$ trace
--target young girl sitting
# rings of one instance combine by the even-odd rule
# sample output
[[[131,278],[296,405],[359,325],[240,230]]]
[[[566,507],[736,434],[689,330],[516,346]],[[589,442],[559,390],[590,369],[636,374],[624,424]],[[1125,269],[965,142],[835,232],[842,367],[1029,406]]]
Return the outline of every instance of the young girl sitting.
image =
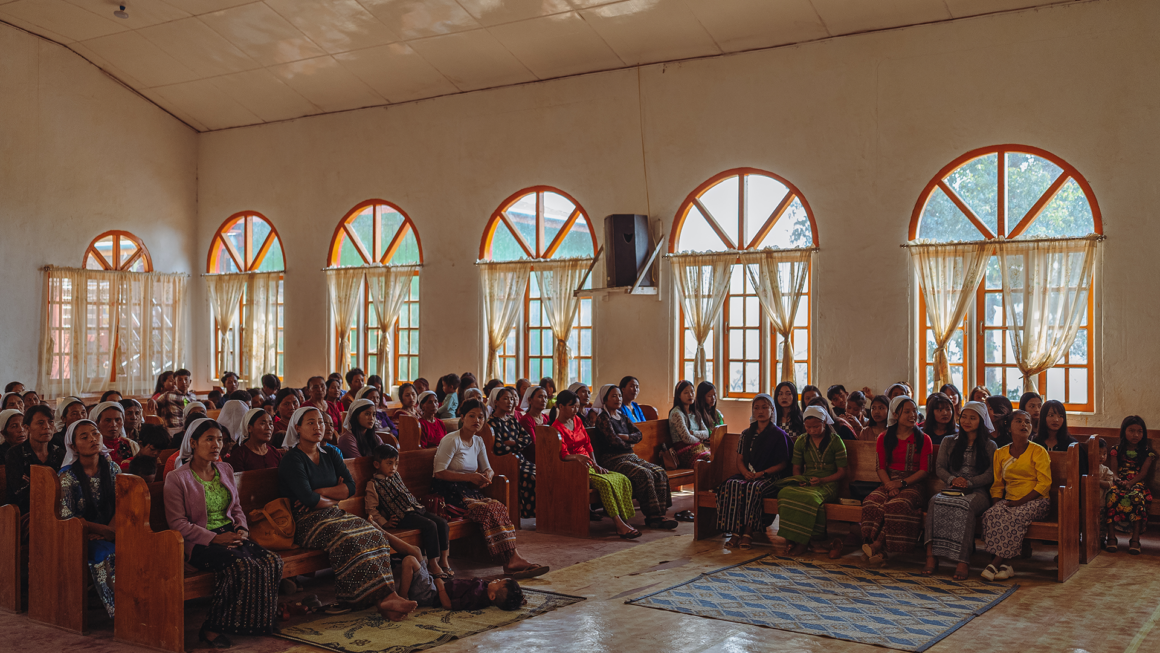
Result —
[[[483,579],[466,579],[445,581],[437,578],[435,582],[442,607],[449,610],[479,610],[492,604],[506,611],[514,611],[526,602],[523,596],[522,589],[515,579],[498,579],[489,582]]]

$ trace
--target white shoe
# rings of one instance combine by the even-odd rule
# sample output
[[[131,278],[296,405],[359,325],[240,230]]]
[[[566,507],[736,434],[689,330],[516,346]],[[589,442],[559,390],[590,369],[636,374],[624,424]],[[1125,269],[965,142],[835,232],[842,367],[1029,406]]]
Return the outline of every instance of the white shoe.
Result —
[[[994,580],[1005,580],[1013,577],[1015,574],[1013,567],[1006,565],[1001,565],[998,572],[994,576]]]
[[[993,565],[989,564],[987,566],[981,574],[982,578],[988,581],[992,581],[995,580],[999,572]]]

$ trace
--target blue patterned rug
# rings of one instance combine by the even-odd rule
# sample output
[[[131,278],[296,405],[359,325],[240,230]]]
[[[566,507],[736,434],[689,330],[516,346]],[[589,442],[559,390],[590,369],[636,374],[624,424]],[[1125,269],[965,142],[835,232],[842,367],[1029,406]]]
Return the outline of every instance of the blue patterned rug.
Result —
[[[625,603],[687,614],[863,643],[901,650],[922,652],[1011,595],[1019,586],[990,583],[980,580],[954,581],[947,575],[926,576],[914,573],[771,556],[763,556],[748,562],[708,573],[687,582]]]

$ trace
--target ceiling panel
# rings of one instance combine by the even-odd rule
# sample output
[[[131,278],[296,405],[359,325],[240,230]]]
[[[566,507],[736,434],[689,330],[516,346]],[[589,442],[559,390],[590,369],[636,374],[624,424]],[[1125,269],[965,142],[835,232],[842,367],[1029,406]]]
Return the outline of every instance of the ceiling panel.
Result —
[[[324,56],[272,67],[271,71],[297,92],[323,111],[340,111],[369,106],[384,104],[385,99],[370,89],[367,85],[329,56]]]
[[[202,77],[207,77],[253,69],[259,67],[258,63],[196,18],[188,18],[141,29],[140,34],[167,53]]]
[[[809,0],[684,0],[696,17],[723,51],[732,52],[825,38],[830,35]]]
[[[565,0],[458,0],[460,5],[483,25],[490,26],[518,21],[571,11],[573,7]]]
[[[521,63],[493,36],[485,30],[475,30],[414,41],[409,44],[460,90],[465,91],[532,81],[537,78]]]
[[[137,32],[126,32],[87,41],[77,45],[88,49],[137,80],[145,87],[162,86],[191,81],[200,77],[196,73]]]
[[[1022,9],[1049,4],[1054,4],[1071,1],[1072,0],[944,0],[951,14],[956,18],[1005,11]]]
[[[113,16],[113,12],[118,9],[121,3],[117,0],[65,0],[70,3],[94,14],[99,17],[111,20],[131,30],[135,30],[152,25],[188,17],[191,14],[160,0],[132,0],[127,4],[129,18],[121,19]]]
[[[581,15],[595,29],[626,64],[631,65],[716,54],[721,52],[708,33],[687,6],[680,2],[652,0],[627,0],[582,11]]]
[[[829,32],[834,35],[848,34],[907,25],[950,19],[951,17],[944,0],[891,0],[887,2],[868,2],[864,0],[812,0],[813,5],[824,22]]]
[[[140,93],[160,107],[188,125],[199,131],[209,131],[209,128],[199,121],[198,121],[181,106],[164,97],[154,89],[139,89]]]
[[[521,62],[541,79],[621,67],[625,64],[592,28],[575,12],[566,13],[492,27],[488,30]]]
[[[262,65],[268,66],[322,56],[326,53],[289,22],[264,3],[255,3],[204,15],[200,17],[207,25]]]
[[[399,37],[355,0],[329,0],[325,2],[293,0],[265,0],[266,4],[296,27],[316,44],[331,54],[377,46],[397,41]]]
[[[216,77],[211,80],[217,88],[262,120],[267,122],[294,118],[322,112],[271,72],[265,69],[256,70]]]
[[[168,3],[192,15],[199,15],[214,12],[241,5],[250,4],[256,0],[164,0]]]
[[[0,12],[17,18],[60,35],[71,41],[81,41],[128,30],[129,26],[121,24],[111,15],[106,19],[62,0],[20,0],[0,6]]]
[[[404,39],[420,38],[476,29],[482,26],[454,0],[359,0],[363,6]]]
[[[239,104],[218,88],[209,80],[198,80],[193,82],[154,88],[155,92],[181,108],[190,115],[210,129],[221,129],[257,123],[261,120],[254,114]]]
[[[34,24],[26,20],[4,12],[4,5],[0,5],[0,20],[4,21],[14,26],[58,43],[63,44],[70,44],[75,40]]]
[[[86,43],[74,42],[67,45],[69,49],[83,57],[89,62],[99,68],[104,72],[114,77],[121,82],[135,89],[146,87],[145,84],[129,73],[113,64],[96,52],[86,47]]]
[[[406,44],[398,43],[335,55],[335,59],[345,68],[364,82],[388,101],[394,103],[454,93],[459,91],[450,81]]]

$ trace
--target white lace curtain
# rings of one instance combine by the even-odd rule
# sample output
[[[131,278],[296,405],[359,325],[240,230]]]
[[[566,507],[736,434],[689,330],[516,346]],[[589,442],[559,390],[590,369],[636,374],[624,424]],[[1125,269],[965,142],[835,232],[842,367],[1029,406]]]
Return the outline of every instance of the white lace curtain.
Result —
[[[95,393],[114,388],[125,394],[151,394],[156,376],[163,371],[185,366],[185,294],[189,277],[181,274],[143,273],[65,268],[49,268],[45,270],[46,303],[43,315],[38,388],[48,397]]]
[[[698,384],[708,376],[705,342],[720,314],[728,291],[732,266],[737,259],[738,252],[730,251],[725,253],[669,255],[675,286],[684,311],[685,317],[697,345],[694,361],[694,385]]]
[[[780,381],[796,382],[792,333],[801,299],[805,293],[813,249],[797,249],[787,250],[766,249],[740,253],[740,262],[744,267],[761,305],[773,328],[783,339],[780,364],[781,368]]]
[[[909,248],[912,263],[917,274],[925,305],[928,324],[935,341],[934,362],[934,387],[939,388],[952,382],[947,351],[948,344],[955,331],[962,323],[975,297],[975,292],[984,275],[994,244],[985,241],[980,242],[922,245],[914,245]]]
[[[205,276],[210,301],[214,312],[216,330],[219,338],[217,369],[223,373],[228,370],[227,359],[229,348],[228,333],[238,316],[249,275],[245,274],[221,274]]]
[[[377,313],[380,332],[378,340],[377,356],[378,372],[384,383],[385,388],[391,389],[395,382],[393,375],[394,369],[391,363],[393,359],[392,352],[394,345],[391,338],[392,329],[399,316],[403,304],[409,296],[414,278],[420,267],[413,266],[374,266],[363,268],[370,293],[370,299]]]
[[[488,350],[484,378],[503,378],[503,371],[500,364],[499,353],[518,317],[530,275],[530,261],[502,262],[481,262],[476,263],[480,269],[481,287],[483,294],[485,327],[488,339]]]
[[[325,270],[330,306],[338,336],[337,349],[340,354],[337,361],[337,371],[344,376],[351,367],[349,352],[350,348],[350,331],[355,318],[364,272],[362,268],[353,267],[333,268]]]
[[[553,379],[557,388],[565,388],[570,385],[569,370],[572,353],[568,343],[579,306],[581,301],[575,294],[592,263],[592,258],[566,258],[537,261],[534,265],[543,305],[556,342],[553,351]]]
[[[283,272],[258,272],[204,275],[215,317],[215,323],[219,336],[218,372],[229,369],[229,361],[237,354],[241,368],[237,370],[242,382],[256,385],[264,373],[277,373],[277,349],[279,301]],[[239,325],[241,329],[235,332],[235,339],[232,346],[227,336],[229,331]],[[241,308],[244,303],[247,309],[242,313]]]

